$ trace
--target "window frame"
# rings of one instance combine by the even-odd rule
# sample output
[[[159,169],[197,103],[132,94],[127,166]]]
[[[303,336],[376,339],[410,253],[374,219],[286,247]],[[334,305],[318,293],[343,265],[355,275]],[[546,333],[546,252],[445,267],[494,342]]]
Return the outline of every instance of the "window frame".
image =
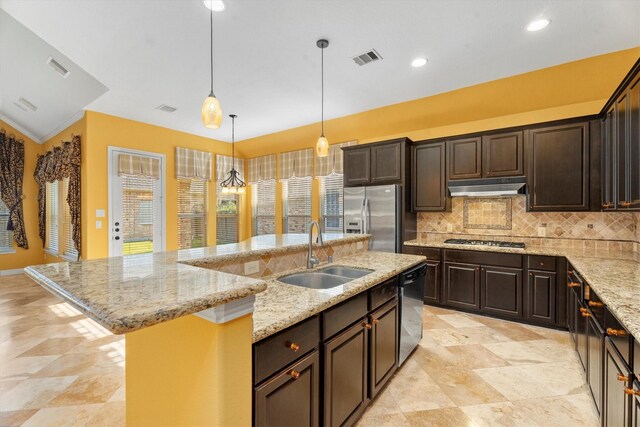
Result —
[[[320,185],[320,195],[319,199],[320,209],[320,218],[323,232],[344,233],[344,174],[332,173],[326,176],[319,177]],[[326,215],[325,210],[327,202],[325,197],[326,195],[327,179],[338,180],[338,179],[342,181],[340,188],[341,193],[339,197],[338,204],[340,213],[337,215]],[[334,227],[329,228],[327,225],[327,219],[337,219],[340,225],[339,229]]]
[[[16,253],[13,245],[14,240],[13,236],[13,232],[6,230],[6,225],[2,225],[4,226],[0,226],[0,254]],[[0,218],[6,218],[6,222],[4,221],[0,222],[3,224],[7,224],[9,220],[10,214],[9,208],[6,205],[1,199],[0,202]],[[2,244],[3,240],[7,242],[7,245]]]
[[[283,219],[283,234],[294,234],[307,233],[310,225],[313,219],[313,212],[312,207],[313,199],[312,195],[313,189],[313,181],[312,177],[303,177],[301,178],[293,177],[282,181],[282,185]],[[308,214],[298,214],[290,215],[289,212],[290,203],[289,199],[290,181],[293,180],[300,182],[297,186],[308,185],[308,189],[302,192],[307,206]],[[291,221],[290,220],[295,218],[300,219],[306,224],[303,230],[298,230],[297,232],[289,231]]]
[[[46,205],[45,228],[46,243],[44,251],[58,258],[61,255],[60,250],[60,237],[62,228],[60,222],[61,222],[60,209],[60,181],[56,180],[56,181],[46,183]],[[53,233],[52,226],[53,222],[52,217],[53,212],[52,208],[55,204],[56,210],[56,221],[55,233]],[[56,234],[55,247],[51,247],[53,234]]]
[[[241,195],[239,194],[222,193],[222,188],[220,185],[223,180],[216,180],[216,187],[216,244],[222,244],[238,243],[240,239],[241,199]],[[230,239],[230,241],[226,241],[219,243],[218,234],[221,228],[219,221],[221,220],[225,221],[229,219],[235,219],[236,223],[236,232],[235,239]],[[221,205],[220,200],[230,200],[235,201],[236,209],[236,214],[223,213],[219,213],[218,209]]]
[[[271,180],[259,181],[258,183],[252,184],[252,211],[253,215],[252,228],[252,236],[276,234],[276,209],[277,199],[276,195],[277,189],[277,180]],[[263,195],[266,189],[264,187],[268,185],[272,191],[273,199],[273,215],[260,214],[259,209],[261,208],[259,199],[261,192]],[[272,218],[273,228],[273,233],[265,233],[259,234],[258,232],[260,219],[268,220]],[[271,200],[267,201],[271,204]]]
[[[178,222],[178,226],[176,230],[178,234],[178,249],[185,249],[206,247],[208,242],[208,223],[209,183],[208,181],[204,181],[187,178],[178,178],[178,189],[177,193],[178,201],[178,211],[177,216]],[[203,202],[204,209],[202,213],[180,213],[180,209],[179,205],[181,189],[184,188],[179,184],[186,181],[189,185],[190,190],[192,181],[198,181],[202,182],[204,191],[204,204]],[[197,246],[181,247],[180,244],[180,226],[179,228],[180,219],[198,219],[198,218],[202,219],[204,224],[202,232],[203,232],[203,242],[202,246]],[[193,241],[193,236],[190,236],[190,241]]]

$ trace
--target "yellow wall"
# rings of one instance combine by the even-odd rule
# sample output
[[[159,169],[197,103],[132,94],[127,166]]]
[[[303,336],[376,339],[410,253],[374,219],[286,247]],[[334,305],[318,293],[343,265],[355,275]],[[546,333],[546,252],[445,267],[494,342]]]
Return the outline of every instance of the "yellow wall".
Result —
[[[568,118],[599,113],[605,103],[640,56],[640,47],[606,54],[472,86],[428,97],[376,109],[331,120],[325,122],[325,133],[332,144],[355,140],[365,143],[407,136],[414,141]],[[318,123],[241,141],[236,146],[240,154],[248,158],[298,149],[313,147],[319,135],[320,125]],[[276,193],[276,224],[282,224],[282,203],[281,190]],[[314,183],[313,217],[319,216],[318,185]],[[249,235],[251,230],[251,214],[244,220],[245,234]]]
[[[96,209],[103,209],[108,213],[108,163],[107,154],[109,146],[165,154],[166,200],[166,250],[177,250],[177,181],[175,177],[175,147],[181,147],[211,152],[215,154],[231,155],[231,144],[215,140],[91,111],[86,111],[86,119],[87,143],[83,158],[83,187],[86,191],[83,195],[83,213],[82,220],[87,230],[83,234],[86,250],[84,254],[86,259],[107,257],[109,245],[108,236],[108,218],[102,218],[103,229],[95,229]],[[209,245],[215,244],[216,238],[215,203],[216,183],[213,179],[209,184],[209,201],[207,239]],[[246,238],[241,233],[241,239]]]
[[[14,135],[15,137],[24,141],[25,151],[25,163],[23,181],[23,192],[27,198],[23,201],[24,218],[29,249],[16,248],[14,241],[14,248],[16,252],[12,254],[0,254],[0,270],[7,270],[23,268],[29,265],[40,264],[43,262],[43,255],[42,242],[38,235],[38,214],[37,203],[38,188],[33,176],[37,158],[37,154],[41,152],[41,146],[17,130],[6,123],[0,120],[0,129],[4,129],[7,135]]]

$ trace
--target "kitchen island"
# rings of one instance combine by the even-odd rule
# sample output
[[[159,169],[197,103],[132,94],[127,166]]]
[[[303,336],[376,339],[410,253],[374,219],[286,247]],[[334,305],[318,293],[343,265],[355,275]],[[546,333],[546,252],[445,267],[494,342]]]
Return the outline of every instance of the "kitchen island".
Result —
[[[307,235],[263,236],[242,243],[208,248],[34,266],[25,269],[25,273],[38,283],[114,333],[125,334],[126,352],[126,382],[127,424],[134,425],[251,425],[252,361],[252,343],[261,337],[266,337],[298,321],[362,291],[404,268],[419,263],[422,257],[367,252],[369,235],[327,234],[324,246],[314,245],[314,250],[322,262],[334,257],[336,264],[371,267],[374,271],[367,280],[360,279],[312,297],[309,289],[283,284],[272,278],[281,275],[299,265],[307,249]],[[235,269],[257,262],[257,271],[252,270],[249,277],[222,271]],[[282,297],[291,294],[288,306]]]

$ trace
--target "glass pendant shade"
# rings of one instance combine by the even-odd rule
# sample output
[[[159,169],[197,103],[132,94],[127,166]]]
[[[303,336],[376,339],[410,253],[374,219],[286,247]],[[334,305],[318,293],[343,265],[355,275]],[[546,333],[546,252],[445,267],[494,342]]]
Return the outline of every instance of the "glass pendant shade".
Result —
[[[327,157],[328,155],[329,147],[329,143],[326,137],[322,136],[317,140],[316,147],[316,153],[317,157]]]
[[[202,119],[203,123],[206,128],[217,129],[220,127],[222,119],[222,112],[221,105],[219,101],[212,92],[205,100],[202,106]]]

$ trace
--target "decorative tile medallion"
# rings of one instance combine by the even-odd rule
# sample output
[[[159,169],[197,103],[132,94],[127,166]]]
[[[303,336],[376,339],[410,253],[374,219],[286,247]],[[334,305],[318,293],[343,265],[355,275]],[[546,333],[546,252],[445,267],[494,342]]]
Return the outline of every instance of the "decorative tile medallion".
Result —
[[[463,215],[463,227],[466,229],[486,229],[509,230],[512,228],[512,209],[511,198],[474,198],[464,198]]]

